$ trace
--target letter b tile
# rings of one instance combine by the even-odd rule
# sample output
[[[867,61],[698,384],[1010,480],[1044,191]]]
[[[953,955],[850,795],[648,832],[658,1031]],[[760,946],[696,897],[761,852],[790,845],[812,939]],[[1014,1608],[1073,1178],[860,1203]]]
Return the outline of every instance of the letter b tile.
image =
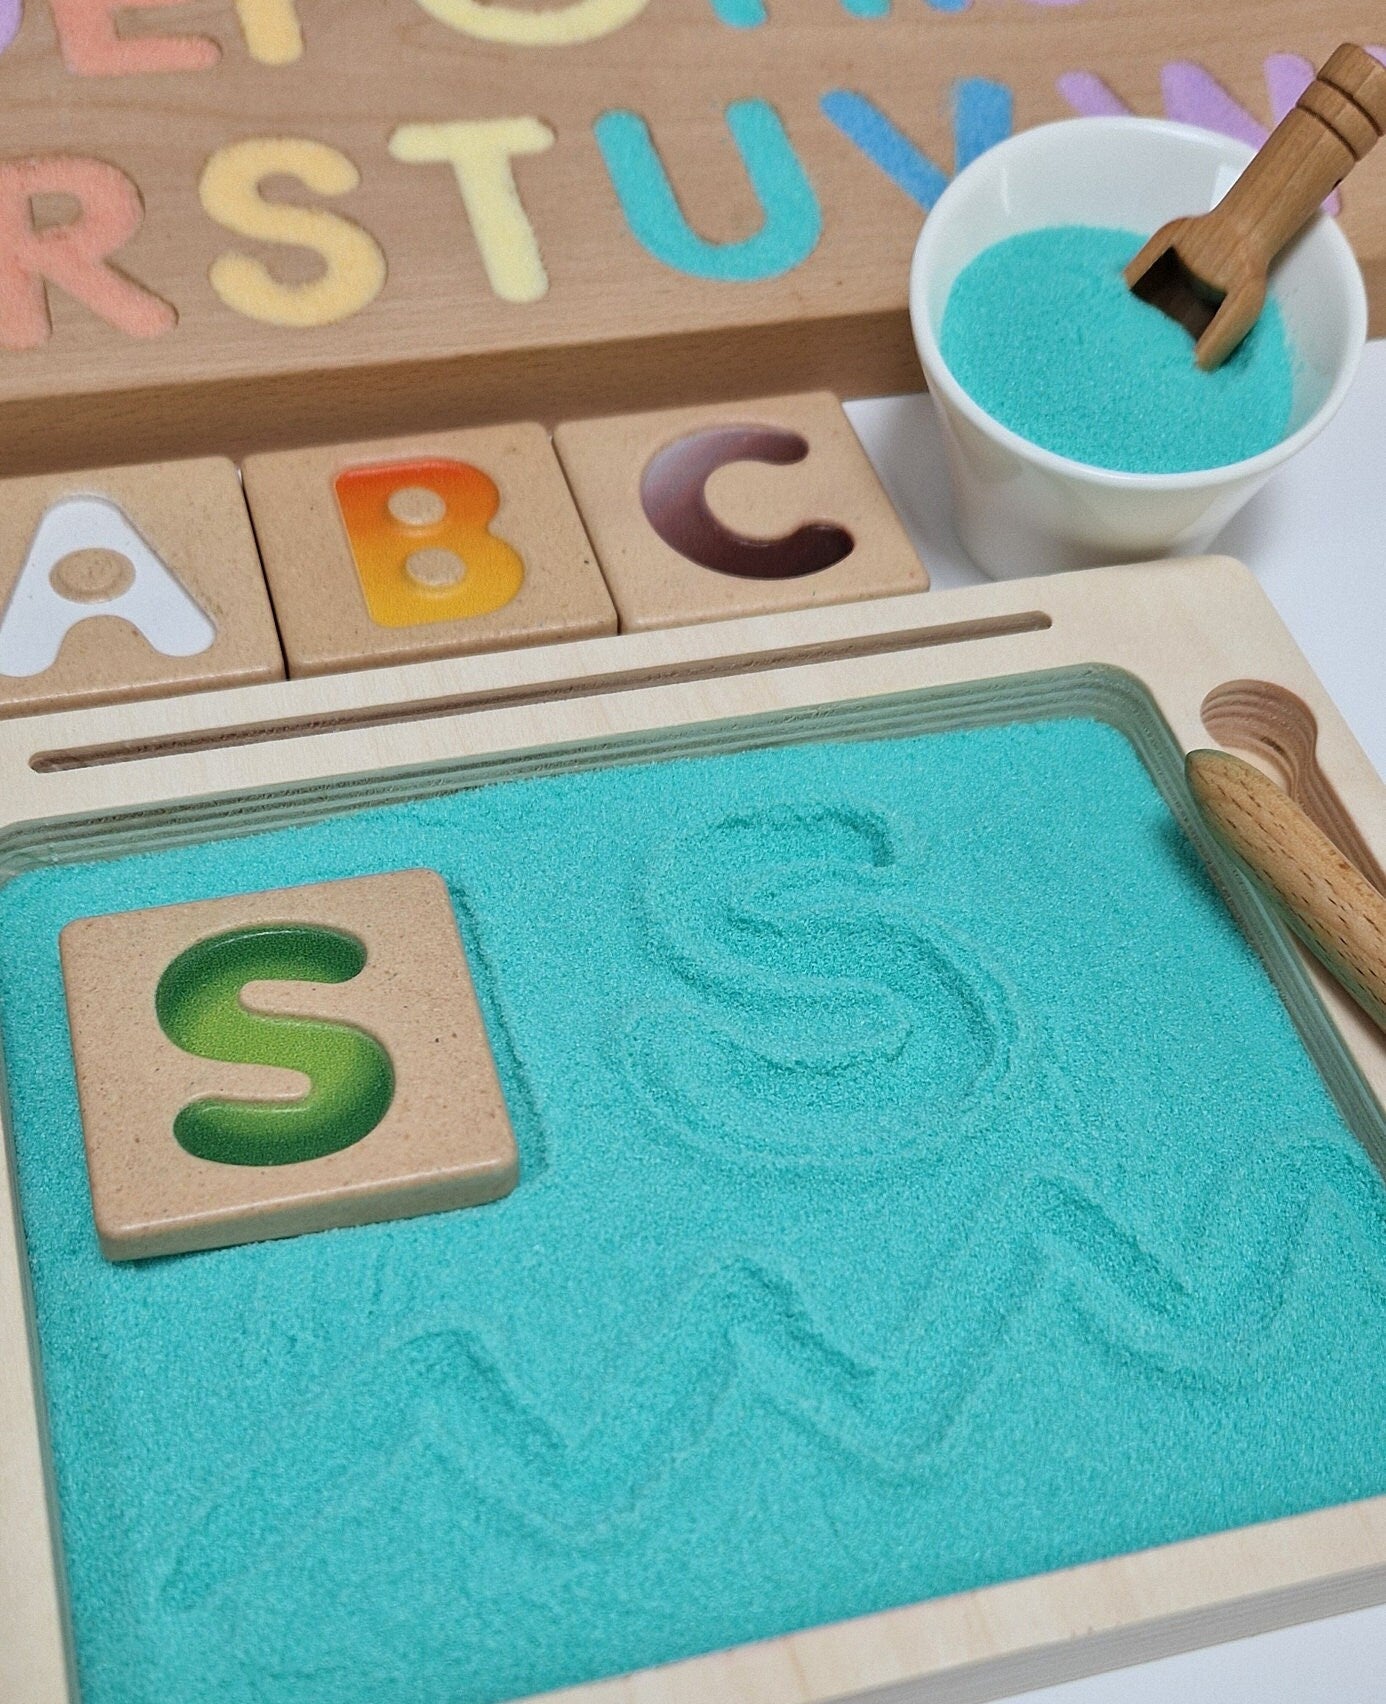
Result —
[[[244,467],[245,485],[285,646],[291,675],[307,675],[615,633],[616,615],[548,436],[539,425],[525,424],[251,456]]]
[[[518,1175],[515,1143],[447,890],[435,871],[413,870],[73,921],[62,931],[60,946],[95,1222],[102,1251],[112,1261],[183,1252],[474,1205],[508,1194]]]

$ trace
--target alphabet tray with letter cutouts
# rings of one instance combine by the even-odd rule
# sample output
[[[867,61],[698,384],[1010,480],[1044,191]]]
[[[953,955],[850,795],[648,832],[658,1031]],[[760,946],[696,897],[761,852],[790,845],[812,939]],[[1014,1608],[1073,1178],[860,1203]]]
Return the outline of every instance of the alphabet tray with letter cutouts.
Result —
[[[1078,114],[1136,110],[1261,138],[1339,41],[1386,42],[1377,0],[1222,0],[1215,34],[1194,32],[1180,0],[670,0],[571,0],[545,7],[472,0],[194,0],[134,18],[110,0],[0,0],[0,469],[9,472],[257,449],[471,423],[603,413],[826,385],[844,395],[884,394],[917,386],[904,304],[909,253],[921,221],[955,168],[1016,128]],[[1386,328],[1386,168],[1370,161],[1345,192],[1344,222],[1366,271],[1377,329]]]

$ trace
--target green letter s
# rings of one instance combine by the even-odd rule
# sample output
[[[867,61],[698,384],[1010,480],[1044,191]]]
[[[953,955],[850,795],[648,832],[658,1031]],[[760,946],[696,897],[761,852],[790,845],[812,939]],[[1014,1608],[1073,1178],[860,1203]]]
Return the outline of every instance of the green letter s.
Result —
[[[358,975],[366,963],[366,948],[353,936],[328,927],[297,924],[243,927],[208,938],[189,947],[165,969],[156,990],[155,1005],[160,1028],[180,1049],[199,1057],[231,1063],[258,1064],[296,1070],[310,1078],[309,1093],[293,1101],[247,1101],[209,1097],[186,1104],[175,1118],[173,1133],[180,1146],[198,1158],[233,1165],[281,1165],[314,1159],[348,1148],[376,1127],[393,1101],[394,1069],[382,1044],[363,1030],[339,1022],[256,1014],[246,1009],[239,996],[246,983],[259,980],[341,983]]]

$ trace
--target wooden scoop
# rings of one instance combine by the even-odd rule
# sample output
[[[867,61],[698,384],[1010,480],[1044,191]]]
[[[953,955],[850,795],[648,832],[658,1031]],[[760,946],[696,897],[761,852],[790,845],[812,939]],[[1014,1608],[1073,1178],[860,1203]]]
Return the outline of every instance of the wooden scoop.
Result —
[[[1175,219],[1157,232],[1124,270],[1128,288],[1184,326],[1196,340],[1196,364],[1205,371],[1218,367],[1237,348],[1262,312],[1270,264],[1386,129],[1386,67],[1359,46],[1345,43],[1334,52],[1297,104],[1279,125],[1220,203],[1210,213]]]
[[[1186,758],[1187,781],[1201,811],[1221,840],[1241,859],[1291,927],[1378,1026],[1386,1031],[1386,897],[1358,870],[1280,787],[1251,765],[1223,751],[1202,750]]]

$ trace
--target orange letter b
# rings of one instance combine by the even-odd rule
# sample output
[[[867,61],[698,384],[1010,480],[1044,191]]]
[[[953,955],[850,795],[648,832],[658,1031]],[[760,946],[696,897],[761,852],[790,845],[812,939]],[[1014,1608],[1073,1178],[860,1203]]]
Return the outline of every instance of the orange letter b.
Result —
[[[487,474],[464,462],[442,459],[422,460],[348,469],[337,476],[334,489],[370,617],[377,625],[396,628],[483,616],[503,607],[519,592],[524,576],[524,561],[511,546],[488,529],[499,509],[500,491]]]

